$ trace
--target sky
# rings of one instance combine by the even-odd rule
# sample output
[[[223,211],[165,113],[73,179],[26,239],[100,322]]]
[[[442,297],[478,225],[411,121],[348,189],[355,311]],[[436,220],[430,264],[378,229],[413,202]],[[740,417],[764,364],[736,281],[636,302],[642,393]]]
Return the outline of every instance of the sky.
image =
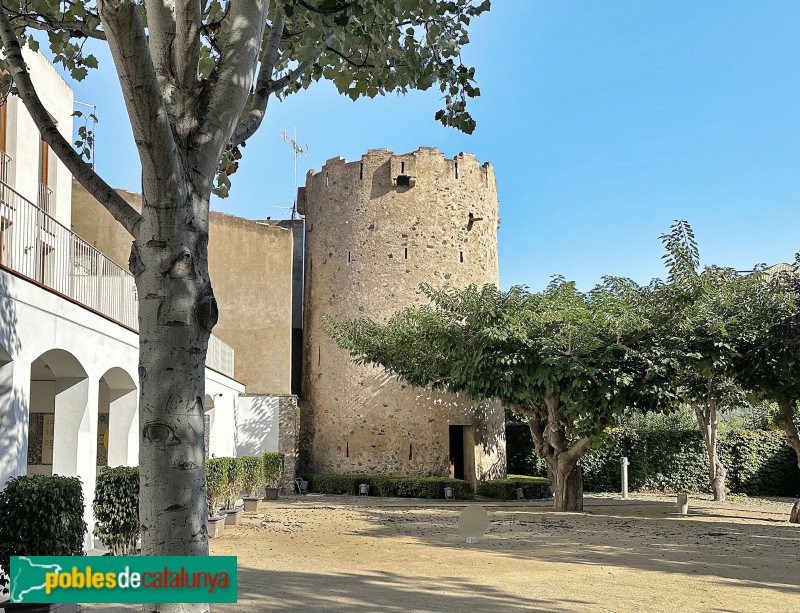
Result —
[[[451,157],[464,150],[495,166],[502,222],[499,232],[501,286],[524,285],[538,291],[557,273],[588,290],[605,275],[626,276],[643,283],[663,274],[659,237],[676,218],[690,221],[700,242],[702,262],[749,270],[756,264],[792,261],[800,246],[800,3],[795,0],[744,1],[540,0],[493,0],[492,10],[473,22],[463,60],[474,67],[482,95],[469,106],[479,126],[471,136],[440,126],[432,117],[441,105],[438,90],[353,102],[323,82],[283,101],[272,100],[260,132],[248,143],[229,199],[212,201],[212,209],[251,218],[286,217],[294,192],[292,149],[280,139],[280,129],[295,130],[310,152],[298,160],[298,181],[302,186],[307,169],[319,169],[327,159],[339,156],[355,161],[370,148],[386,148],[401,154],[432,145]],[[81,83],[72,82],[77,100],[97,105],[100,122],[96,130],[96,169],[115,187],[140,192],[139,163],[112,62],[102,47],[96,50],[102,66]]]

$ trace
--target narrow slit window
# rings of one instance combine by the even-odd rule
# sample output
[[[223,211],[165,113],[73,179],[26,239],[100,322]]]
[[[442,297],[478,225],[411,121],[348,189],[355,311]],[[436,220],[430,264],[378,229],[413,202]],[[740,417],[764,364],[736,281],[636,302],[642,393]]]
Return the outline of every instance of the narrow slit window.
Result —
[[[454,163],[454,178],[457,179],[459,178],[458,166],[458,162],[457,159]]]
[[[460,251],[459,254],[460,259],[460,263],[463,263],[464,261],[464,256],[463,251]]]
[[[408,247],[404,248],[404,259],[408,259]]]
[[[349,442],[346,442],[346,457],[350,458],[349,457]]]
[[[325,182],[326,183],[326,187],[329,187],[330,184],[329,177],[328,173],[326,173]]]
[[[363,174],[364,166],[363,161],[360,165],[360,179],[363,180]]]
[[[409,446],[409,460],[412,460],[413,458],[413,443],[410,443]]]
[[[403,161],[401,161],[401,173],[404,173],[405,171],[405,162]]]
[[[318,365],[322,364],[321,363],[321,346],[318,346]]]
[[[352,262],[351,261],[351,253],[352,252],[348,251],[348,263]]]

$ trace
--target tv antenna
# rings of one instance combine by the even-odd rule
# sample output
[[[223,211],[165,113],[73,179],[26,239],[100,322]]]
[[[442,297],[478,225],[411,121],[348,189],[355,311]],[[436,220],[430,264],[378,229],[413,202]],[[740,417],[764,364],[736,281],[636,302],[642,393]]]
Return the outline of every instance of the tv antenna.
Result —
[[[298,188],[297,177],[297,163],[298,157],[305,157],[308,153],[308,143],[301,143],[297,140],[296,127],[291,136],[285,128],[280,130],[282,139],[293,148],[294,168],[294,196],[291,217],[294,221],[297,210],[297,192]]]

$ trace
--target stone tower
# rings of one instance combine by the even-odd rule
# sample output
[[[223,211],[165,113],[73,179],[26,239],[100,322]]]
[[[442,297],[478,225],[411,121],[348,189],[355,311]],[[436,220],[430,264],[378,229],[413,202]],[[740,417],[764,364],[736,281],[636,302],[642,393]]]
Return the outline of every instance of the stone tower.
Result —
[[[398,310],[424,303],[418,287],[423,281],[437,287],[462,287],[472,284],[498,283],[498,204],[494,171],[489,163],[481,165],[471,154],[461,154],[450,160],[436,149],[422,148],[410,154],[396,155],[386,150],[370,150],[360,161],[347,163],[343,158],[330,159],[319,172],[310,172],[298,195],[298,209],[306,217],[306,235],[303,392],[301,415],[301,443],[307,467],[315,472],[447,476],[451,457],[455,461],[457,475],[472,480],[501,476],[505,473],[504,412],[497,403],[477,404],[454,394],[412,388],[381,368],[355,365],[321,330],[325,315],[340,319],[367,317],[384,322]]]

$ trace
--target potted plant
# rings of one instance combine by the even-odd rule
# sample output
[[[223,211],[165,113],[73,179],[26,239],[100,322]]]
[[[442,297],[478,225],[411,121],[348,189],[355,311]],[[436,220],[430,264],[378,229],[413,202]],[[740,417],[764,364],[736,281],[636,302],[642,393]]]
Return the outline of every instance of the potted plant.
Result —
[[[279,494],[281,481],[283,476],[284,458],[283,454],[279,452],[268,452],[263,455],[264,477],[266,485],[264,500],[276,500]]]
[[[93,507],[95,522],[93,533],[112,554],[126,556],[135,555],[140,534],[139,511],[139,467],[106,467],[101,469],[97,477]]]
[[[236,505],[242,489],[244,472],[242,458],[228,458],[226,478],[226,506],[224,510],[226,517],[225,523],[229,525],[237,525],[240,523],[244,508]]]
[[[264,463],[261,457],[253,456],[246,456],[241,458],[243,466],[243,486],[248,495],[244,499],[244,511],[249,513],[253,512],[257,513],[260,509],[260,504],[261,500],[258,495],[261,488],[265,485],[264,470]]]
[[[84,521],[84,505],[81,481],[73,477],[35,475],[15,477],[6,482],[4,488],[0,493],[0,508],[3,512],[0,524],[0,610],[29,611],[74,610],[74,605],[54,604],[46,605],[26,604],[25,590],[18,586],[20,592],[15,593],[14,581],[2,572],[9,570],[11,556],[82,556],[87,527]],[[21,599],[21,603],[13,605],[5,602],[12,594]]]
[[[206,461],[205,473],[206,483],[206,490],[208,510],[208,532],[209,538],[216,538],[222,535],[225,522],[226,516],[218,513],[222,505],[222,502],[227,492],[227,478],[228,466],[230,458],[215,458]]]

